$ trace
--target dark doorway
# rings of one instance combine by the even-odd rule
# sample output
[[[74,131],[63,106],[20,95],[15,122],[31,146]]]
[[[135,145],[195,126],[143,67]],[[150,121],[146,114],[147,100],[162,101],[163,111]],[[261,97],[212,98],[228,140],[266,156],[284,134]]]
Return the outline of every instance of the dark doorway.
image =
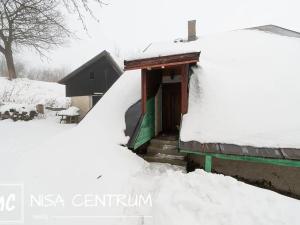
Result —
[[[94,107],[101,98],[103,96],[99,95],[93,95],[92,98],[92,106]]]
[[[163,133],[177,134],[179,131],[180,122],[181,118],[181,110],[180,112],[181,106],[181,87],[180,83],[170,83],[166,84],[163,84],[162,89],[162,125]]]

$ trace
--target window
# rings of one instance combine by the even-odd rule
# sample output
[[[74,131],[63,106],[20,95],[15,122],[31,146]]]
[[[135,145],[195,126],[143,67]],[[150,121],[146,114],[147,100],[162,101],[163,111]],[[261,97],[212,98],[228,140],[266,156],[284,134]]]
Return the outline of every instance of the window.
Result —
[[[90,79],[93,80],[95,79],[94,72],[90,72]]]

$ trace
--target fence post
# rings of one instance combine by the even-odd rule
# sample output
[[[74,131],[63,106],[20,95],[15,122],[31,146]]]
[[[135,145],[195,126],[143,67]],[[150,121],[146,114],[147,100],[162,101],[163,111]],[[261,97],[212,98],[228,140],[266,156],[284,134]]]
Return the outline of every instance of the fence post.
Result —
[[[204,166],[205,171],[210,173],[212,170],[212,156],[210,155],[205,155],[205,168]]]

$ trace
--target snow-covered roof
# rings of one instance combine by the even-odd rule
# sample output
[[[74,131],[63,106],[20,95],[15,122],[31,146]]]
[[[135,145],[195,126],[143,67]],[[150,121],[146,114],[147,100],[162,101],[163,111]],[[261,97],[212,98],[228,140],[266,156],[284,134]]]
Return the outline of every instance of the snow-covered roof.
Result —
[[[133,60],[143,59],[159,57],[189,53],[197,52],[201,52],[198,45],[193,45],[197,42],[184,42],[186,41],[181,42],[177,40],[173,40],[175,41],[160,42],[152,43],[146,47],[143,51],[128,56],[127,59],[128,61]]]
[[[201,49],[202,54],[198,68],[195,68],[190,82],[189,105],[189,112],[183,117],[181,135],[183,141],[195,140],[201,143],[227,143],[260,147],[300,148],[300,90],[299,86],[300,80],[300,39],[296,38],[277,35],[256,30],[238,30],[199,39],[199,40],[191,44]]]
[[[300,38],[300,34],[299,32],[288,29],[274,25],[270,24],[271,25],[266,25],[254,27],[253,27],[247,29],[252,29],[259,30],[272,33],[275,34],[284,36]]]
[[[139,52],[135,52],[134,54],[127,56],[127,60],[134,60],[150,58],[181,54],[196,52],[201,52],[201,47],[202,47],[200,43],[202,39],[212,38],[220,35],[239,32],[244,31],[260,31],[266,33],[287,37],[300,38],[300,33],[295,31],[274,25],[262,25],[264,26],[259,26],[247,28],[246,29],[236,30],[217,35],[214,35],[205,37],[201,37],[196,41],[188,42],[187,39],[182,38],[178,38],[173,40],[160,42],[151,43],[147,46],[143,50]]]
[[[286,35],[281,35],[260,29],[246,29],[227,32],[200,38],[196,41],[190,42],[172,42],[152,43],[142,52],[130,58],[138,59],[163,56],[182,53],[201,51],[200,63],[194,70],[190,83],[189,104],[189,109],[182,122],[181,141],[197,141],[201,143],[223,143],[261,147],[300,148],[300,142],[300,67],[299,63],[300,55],[300,39]]]
[[[103,58],[107,59],[118,72],[118,73],[122,74],[123,72],[123,64],[121,67],[118,57],[114,56],[113,56],[108,52],[105,50],[103,51],[88,61],[72,72],[58,82],[58,83],[63,84],[67,84],[71,78],[72,79],[75,75],[76,76],[84,70],[95,63]]]

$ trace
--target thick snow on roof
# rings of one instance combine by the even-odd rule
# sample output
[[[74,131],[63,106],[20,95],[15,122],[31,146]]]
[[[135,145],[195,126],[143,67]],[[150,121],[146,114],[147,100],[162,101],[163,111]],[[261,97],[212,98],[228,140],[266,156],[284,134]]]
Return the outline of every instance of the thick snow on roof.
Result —
[[[185,45],[193,46],[202,51],[198,68],[195,68],[190,82],[189,105],[188,113],[183,118],[181,134],[181,140],[186,141],[194,140],[203,143],[227,143],[260,147],[283,147],[300,148],[300,66],[299,62],[300,56],[300,40],[296,38],[286,37],[255,30],[239,30],[199,39],[198,41]]]
[[[131,55],[128,55],[126,58],[128,61],[131,60],[143,59],[148,58],[165,56],[172,55],[188,53],[193,52],[199,52],[200,50],[199,46],[197,43],[199,42],[184,42],[170,41],[168,42],[162,42],[152,43],[147,46],[143,51],[137,52]]]

